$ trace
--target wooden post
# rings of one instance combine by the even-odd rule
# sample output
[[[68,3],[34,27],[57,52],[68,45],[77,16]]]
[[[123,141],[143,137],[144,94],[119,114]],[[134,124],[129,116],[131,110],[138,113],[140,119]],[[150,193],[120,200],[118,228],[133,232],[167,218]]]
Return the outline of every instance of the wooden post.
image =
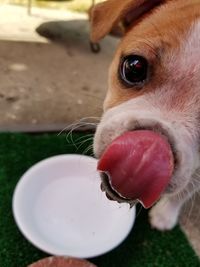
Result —
[[[31,15],[32,1],[33,0],[28,0],[28,4],[27,11],[28,15]]]

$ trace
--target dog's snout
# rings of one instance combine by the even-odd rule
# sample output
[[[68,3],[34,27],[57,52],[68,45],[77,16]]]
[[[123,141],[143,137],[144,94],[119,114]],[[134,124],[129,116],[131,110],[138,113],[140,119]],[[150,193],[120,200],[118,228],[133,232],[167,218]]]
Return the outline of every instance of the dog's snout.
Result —
[[[127,122],[123,124],[123,126],[120,125],[116,123],[116,127],[114,129],[109,123],[109,127],[102,128],[100,124],[100,126],[96,133],[95,138],[94,147],[94,151],[97,158],[100,158],[109,144],[116,138],[128,131],[146,130],[151,131],[163,136],[167,141],[170,145],[172,152],[174,156],[174,163],[177,168],[178,162],[179,162],[177,153],[175,137],[174,136],[171,132],[169,128],[163,125],[160,122],[152,120],[135,119]]]

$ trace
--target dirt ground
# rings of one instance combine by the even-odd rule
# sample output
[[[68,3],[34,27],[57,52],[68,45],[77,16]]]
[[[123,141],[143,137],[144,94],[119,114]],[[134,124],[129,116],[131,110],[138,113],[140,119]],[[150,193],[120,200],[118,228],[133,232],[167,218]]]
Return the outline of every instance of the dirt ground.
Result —
[[[0,130],[3,131],[60,131],[65,127],[83,118],[94,117],[100,117],[102,112],[102,104],[107,86],[107,78],[108,68],[118,41],[117,39],[108,36],[101,44],[101,52],[98,54],[94,54],[90,51],[89,40],[89,28],[86,16],[74,13],[52,10],[48,10],[33,8],[31,17],[27,15],[27,10],[21,7],[5,5],[0,5],[0,14],[1,18],[0,23],[0,57],[1,61],[0,68],[0,76],[1,80],[0,91]],[[200,236],[199,217],[200,219],[199,206],[200,200],[198,196],[185,207],[181,221],[181,224],[187,235],[199,255],[200,255]]]

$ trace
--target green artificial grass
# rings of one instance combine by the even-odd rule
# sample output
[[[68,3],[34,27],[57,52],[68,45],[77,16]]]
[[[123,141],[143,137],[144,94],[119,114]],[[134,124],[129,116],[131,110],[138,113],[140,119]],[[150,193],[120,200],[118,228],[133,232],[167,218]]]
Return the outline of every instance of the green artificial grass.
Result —
[[[0,134],[0,267],[25,267],[29,264],[48,255],[40,251],[31,245],[21,234],[18,230],[13,219],[11,204],[13,191],[20,177],[30,166],[43,159],[54,155],[68,153],[92,153],[87,148],[92,141],[85,141],[89,137],[82,133],[73,134],[73,138],[68,137],[66,141],[66,135],[64,134],[58,136],[54,134],[33,135],[23,134],[11,134]],[[147,218],[147,212],[139,208],[135,225],[130,235],[118,248],[107,254],[90,260],[92,262],[98,265],[98,267],[200,267],[200,262],[182,232],[178,226],[172,231],[165,233],[161,233],[150,228]]]

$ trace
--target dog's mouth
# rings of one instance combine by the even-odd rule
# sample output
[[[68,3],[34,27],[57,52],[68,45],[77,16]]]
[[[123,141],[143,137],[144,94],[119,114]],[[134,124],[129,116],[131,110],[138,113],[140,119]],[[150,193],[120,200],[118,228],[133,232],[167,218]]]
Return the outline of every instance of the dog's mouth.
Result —
[[[120,193],[116,191],[115,190],[112,186],[110,180],[109,174],[105,172],[100,172],[101,180],[102,181],[101,186],[101,190],[106,193],[107,198],[110,200],[117,201],[118,203],[122,203],[126,202],[126,203],[130,204],[130,208],[131,208],[139,201],[137,200],[132,200],[124,197],[120,195]]]
[[[136,130],[127,132],[117,138],[107,147],[99,161],[98,168],[101,174],[102,184],[102,190],[106,192],[106,194],[109,199],[118,201],[119,203],[124,202],[128,203],[132,206],[139,201],[145,208],[149,208],[156,202],[167,187],[170,181],[177,163],[176,155],[174,147],[166,134],[157,129],[157,131],[147,130]]]

